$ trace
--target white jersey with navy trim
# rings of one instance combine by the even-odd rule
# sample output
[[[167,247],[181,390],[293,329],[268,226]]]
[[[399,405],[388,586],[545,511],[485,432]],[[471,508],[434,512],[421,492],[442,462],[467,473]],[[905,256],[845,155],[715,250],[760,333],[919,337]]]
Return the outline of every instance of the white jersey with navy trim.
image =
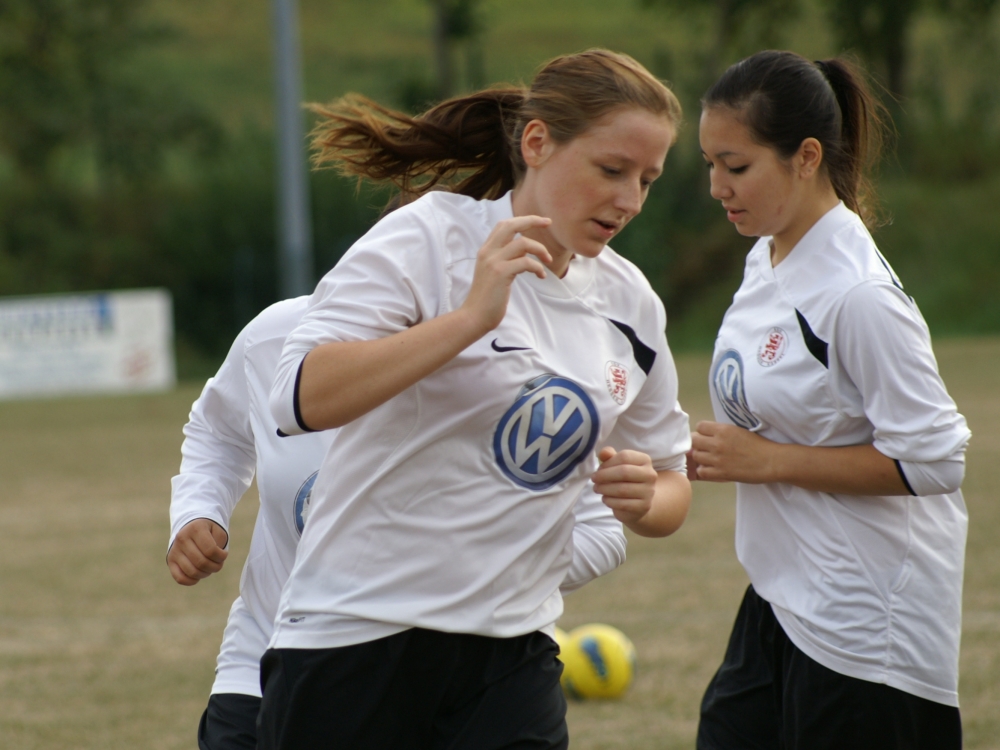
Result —
[[[888,685],[942,704],[956,705],[961,600],[967,515],[959,486],[969,430],[940,379],[923,318],[876,247],[859,217],[840,203],[816,224],[777,267],[771,267],[769,238],[761,238],[748,255],[744,280],[721,324],[710,375],[710,388],[717,419],[747,428],[777,442],[814,446],[872,445],[896,462],[905,483],[920,475],[937,493],[924,496],[862,497],[811,491],[785,484],[737,485],[736,551],[757,592],[770,603],[790,639],[812,659],[841,674]]]
[[[213,693],[242,693],[260,696],[259,661],[270,635],[280,591],[292,567],[297,543],[307,514],[310,489],[333,433],[322,433],[296,438],[280,438],[266,403],[284,340],[307,309],[308,296],[276,303],[259,314],[238,336],[217,375],[209,381],[193,406],[184,434],[180,473],[172,479],[171,540],[184,525],[196,518],[209,518],[228,530],[231,513],[256,474],[260,507],[240,585],[240,598],[234,603],[219,656]]]
[[[271,637],[280,591],[291,570],[298,540],[308,514],[311,487],[333,435],[331,431],[281,439],[266,403],[282,347],[288,333],[298,324],[307,307],[308,296],[272,304],[239,334],[218,374],[209,381],[193,408],[184,432],[181,473],[174,478],[171,506],[171,542],[183,525],[197,518],[210,518],[228,530],[231,513],[256,473],[261,504],[241,582],[241,593],[232,606],[218,659],[213,693],[238,693],[260,696],[259,661]],[[573,562],[562,584],[563,593],[574,590],[623,563],[626,542],[621,525],[589,485],[574,508]]]
[[[413,627],[507,637],[551,627],[563,608],[559,589],[570,563],[573,505],[597,467],[595,450],[604,445],[645,451],[657,469],[683,471],[690,441],[687,417],[677,403],[676,371],[664,335],[666,314],[646,280],[632,264],[606,248],[596,259],[574,258],[564,279],[522,273],[514,279],[507,312],[500,326],[432,374],[337,432],[314,487],[312,510],[292,575],[284,590],[272,647],[325,648],[365,642]],[[320,282],[302,322],[286,342],[270,403],[279,425],[287,433],[303,431],[295,400],[297,375],[304,356],[315,347],[331,341],[369,340],[390,335],[459,307],[468,295],[478,251],[497,222],[511,217],[511,198],[483,201],[435,191],[385,217]]]

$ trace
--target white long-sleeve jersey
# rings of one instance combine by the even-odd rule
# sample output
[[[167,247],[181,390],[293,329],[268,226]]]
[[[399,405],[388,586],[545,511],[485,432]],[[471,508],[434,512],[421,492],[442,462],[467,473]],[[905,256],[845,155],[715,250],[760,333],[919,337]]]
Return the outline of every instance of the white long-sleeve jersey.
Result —
[[[238,693],[260,696],[259,661],[271,637],[279,595],[291,569],[300,536],[308,516],[312,486],[333,435],[332,431],[282,438],[266,404],[283,343],[307,309],[308,296],[276,303],[261,313],[238,335],[217,375],[208,382],[192,409],[184,431],[181,470],[172,480],[170,544],[182,526],[197,518],[209,518],[228,530],[232,512],[256,474],[261,503],[240,585],[240,595],[232,606],[218,660],[213,693]],[[573,561],[561,585],[566,593],[612,570],[624,561],[626,541],[621,526],[593,490],[586,490],[574,508]]]
[[[842,674],[887,685],[940,703],[957,705],[958,659],[967,514],[959,487],[970,432],[940,379],[923,317],[875,246],[859,217],[840,203],[815,224],[781,263],[771,267],[769,237],[761,238],[748,255],[744,280],[723,320],[715,347],[710,388],[717,419],[744,427],[774,441],[810,446],[872,445],[895,462],[913,496],[863,497],[813,491],[783,484],[737,484],[736,552],[757,592],[769,602],[791,641],[815,661]]]
[[[499,327],[429,375],[370,412],[337,430],[316,482],[310,516],[279,611],[272,648],[328,648],[374,640],[412,627],[506,638],[550,627],[562,612],[561,585],[571,564],[573,509],[597,467],[596,450],[605,445],[646,452],[657,470],[683,471],[690,440],[687,416],[677,404],[676,370],[664,335],[666,321],[662,304],[636,267],[606,247],[597,258],[574,257],[564,278],[521,273],[513,281],[506,313]],[[512,216],[510,194],[494,202],[434,191],[387,216],[353,246],[319,284],[300,325],[287,337],[270,402],[281,430],[300,434],[304,429],[297,402],[299,366],[308,352],[326,342],[368,340],[387,336],[458,308],[468,295],[478,251],[497,222]]]

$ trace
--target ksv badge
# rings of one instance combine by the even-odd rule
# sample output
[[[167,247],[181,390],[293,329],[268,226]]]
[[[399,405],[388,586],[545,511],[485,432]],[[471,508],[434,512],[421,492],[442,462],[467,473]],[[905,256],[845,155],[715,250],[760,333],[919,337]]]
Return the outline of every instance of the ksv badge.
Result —
[[[787,348],[788,337],[784,330],[778,327],[774,327],[769,330],[762,341],[758,349],[757,356],[757,360],[760,365],[765,367],[769,367],[777,363],[783,356]]]
[[[612,361],[608,361],[605,368],[606,382],[609,392],[613,400],[619,405],[623,405],[627,397],[628,381],[629,371],[625,366],[617,362]]]

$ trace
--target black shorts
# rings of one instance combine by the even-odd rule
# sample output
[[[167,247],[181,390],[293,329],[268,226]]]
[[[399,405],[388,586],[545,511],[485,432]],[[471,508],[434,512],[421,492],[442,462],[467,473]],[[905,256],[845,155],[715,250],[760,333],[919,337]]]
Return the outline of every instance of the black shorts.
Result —
[[[550,637],[538,632],[510,639],[444,633],[416,628],[376,641],[332,649],[268,649],[262,660],[263,701],[258,726],[259,750],[504,750],[562,750],[568,747],[565,700],[558,682],[563,668],[557,658],[558,647]]]
[[[914,750],[960,750],[963,742],[959,709],[930,701],[891,687],[842,675],[816,663],[791,643],[778,622],[769,603],[756,594],[751,585],[747,591],[734,626],[723,663],[709,685],[703,698],[697,742],[698,750]]]
[[[257,743],[256,723],[262,699],[250,695],[231,693],[211,695],[206,709],[202,716],[198,731],[198,750],[255,750]]]

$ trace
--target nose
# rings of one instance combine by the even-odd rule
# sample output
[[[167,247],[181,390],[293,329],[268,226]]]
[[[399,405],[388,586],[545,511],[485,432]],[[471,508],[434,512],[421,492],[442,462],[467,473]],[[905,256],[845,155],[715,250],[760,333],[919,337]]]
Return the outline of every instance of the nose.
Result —
[[[645,196],[645,190],[642,184],[641,180],[630,180],[620,188],[616,196],[615,207],[626,215],[629,220],[641,211]]]
[[[720,201],[732,197],[732,190],[724,176],[719,169],[712,169],[709,171],[710,183],[710,193],[713,198]]]

